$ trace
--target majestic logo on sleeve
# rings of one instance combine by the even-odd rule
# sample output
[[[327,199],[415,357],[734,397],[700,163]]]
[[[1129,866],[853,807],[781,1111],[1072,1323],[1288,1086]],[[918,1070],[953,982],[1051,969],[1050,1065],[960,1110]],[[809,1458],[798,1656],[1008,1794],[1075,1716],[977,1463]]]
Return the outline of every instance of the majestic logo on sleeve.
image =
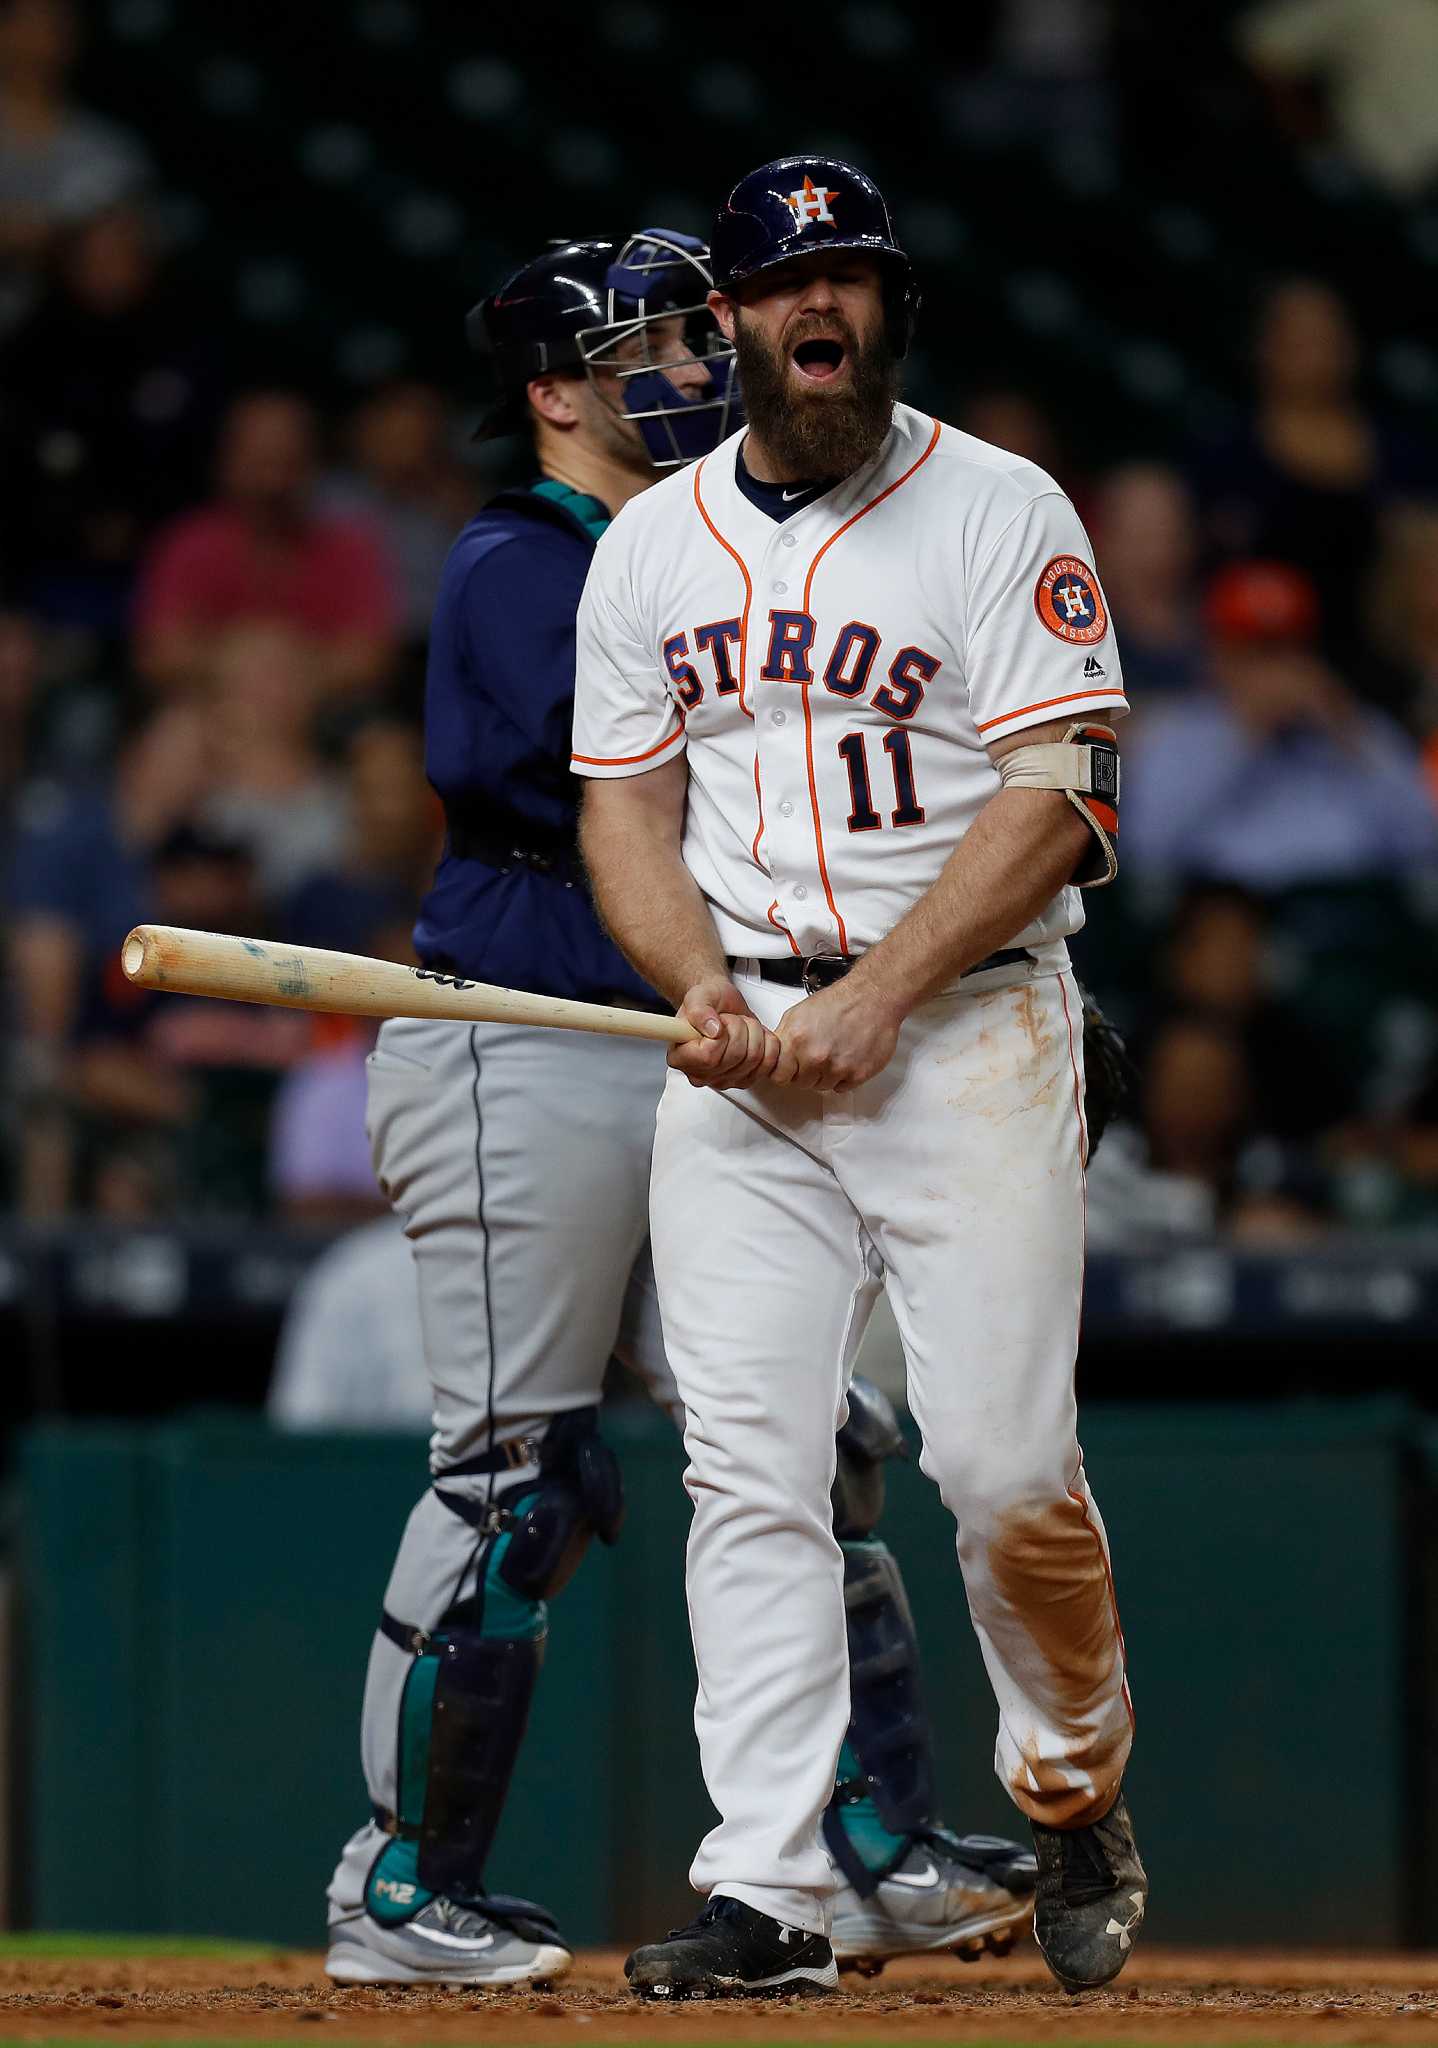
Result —
[[[1039,576],[1034,595],[1035,610],[1042,624],[1057,637],[1072,644],[1089,644],[1104,638],[1109,622],[1094,572],[1080,559],[1061,555],[1050,560]]]
[[[796,227],[800,229],[810,224],[836,225],[828,202],[839,196],[838,190],[816,188],[810,176],[806,174],[801,188],[787,195],[785,202],[794,214]]]

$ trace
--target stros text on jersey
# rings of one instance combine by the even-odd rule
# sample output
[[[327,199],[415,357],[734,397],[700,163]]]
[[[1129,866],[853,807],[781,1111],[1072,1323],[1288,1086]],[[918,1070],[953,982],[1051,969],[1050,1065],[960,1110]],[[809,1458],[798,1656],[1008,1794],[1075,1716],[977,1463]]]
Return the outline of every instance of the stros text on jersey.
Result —
[[[733,955],[856,952],[877,941],[927,888],[999,782],[987,745],[1037,723],[1126,709],[1119,658],[1087,536],[1068,497],[1036,466],[900,405],[878,459],[778,523],[752,504],[734,481],[740,436],[627,505],[597,547],[579,618],[574,766],[589,778],[640,774],[687,749],[690,788],[683,857],[706,894],[724,950]],[[1033,945],[1073,933],[1084,921],[1077,889],[1067,889],[1014,943]]]

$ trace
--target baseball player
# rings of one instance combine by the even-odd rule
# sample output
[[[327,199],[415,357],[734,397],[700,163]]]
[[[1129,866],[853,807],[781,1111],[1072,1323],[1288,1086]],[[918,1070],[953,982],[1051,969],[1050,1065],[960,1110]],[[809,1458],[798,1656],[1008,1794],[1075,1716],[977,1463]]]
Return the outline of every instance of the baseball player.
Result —
[[[745,177],[720,214],[713,243],[715,317],[735,344],[750,426],[625,509],[596,549],[579,615],[574,767],[587,778],[583,843],[601,912],[638,973],[680,1005],[703,1040],[672,1051],[653,1158],[652,1251],[668,1357],[684,1400],[693,1518],[687,1589],[700,1679],[696,1719],[708,1789],[720,1816],[690,1872],[709,1902],[693,1925],[630,1957],[632,1987],[650,1997],[832,1985],[832,1875],[823,1822],[849,1720],[842,1558],[827,1508],[847,1375],[882,1278],[903,1339],[924,1465],[956,1519],[963,1584],[999,1709],[997,1770],[1032,1826],[1039,1865],[1035,1931],[1053,1972],[1074,1990],[1108,1981],[1130,1953],[1148,1891],[1121,1791],[1132,1718],[1106,1539],[1077,1444],[1073,1377],[1082,1288],[1084,1132],[1081,1010],[1064,940],[1083,923],[1078,888],[1114,873],[1122,674],[1088,540],[1066,496],[1036,467],[895,402],[918,297],[881,194],[849,164],[790,156]]]
[[[612,1544],[624,1513],[619,1471],[596,1426],[605,1366],[616,1352],[678,1421],[683,1415],[663,1351],[647,1251],[649,1163],[665,1067],[659,1045],[536,1029],[398,1021],[385,1024],[370,1063],[369,1124],[377,1172],[411,1240],[435,1414],[431,1487],[412,1511],[387,1590],[367,1675],[361,1742],[373,1817],[347,1844],[331,1884],[329,1974],[342,1982],[514,1982],[558,1975],[571,1953],[543,1907],[488,1893],[485,1874],[543,1655],[548,1603],[567,1583],[593,1534]],[[722,441],[739,418],[732,359],[707,308],[707,250],[687,237],[655,231],[629,241],[561,244],[525,266],[471,316],[471,336],[492,357],[502,394],[487,431],[532,428],[538,480],[494,499],[460,535],[447,565],[432,632],[427,691],[427,767],[448,817],[447,847],[415,932],[418,955],[429,968],[589,1001],[667,1008],[600,930],[575,849],[578,785],[569,772],[576,612],[595,542],[622,505]],[[831,1767],[826,1838],[846,1881],[835,1939],[863,1967],[913,1948],[1001,1949],[1032,1910],[1033,1858],[1016,1844],[939,1829],[911,1621],[896,1562],[875,1534],[885,1461],[903,1442],[878,1390],[857,1388],[842,1435],[833,1511],[849,1593],[854,1712],[838,1781]]]

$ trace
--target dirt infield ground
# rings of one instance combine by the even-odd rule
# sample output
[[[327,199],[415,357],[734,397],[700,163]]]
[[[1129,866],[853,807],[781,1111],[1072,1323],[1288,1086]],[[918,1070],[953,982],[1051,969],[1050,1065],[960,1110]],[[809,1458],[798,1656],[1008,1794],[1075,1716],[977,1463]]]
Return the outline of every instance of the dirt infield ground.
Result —
[[[895,1965],[874,1981],[845,1977],[840,1992],[823,2000],[739,2001],[667,2008],[639,2007],[624,1990],[619,1954],[590,1951],[551,1990],[495,1992],[330,1987],[316,1953],[249,1951],[224,1960],[201,1954],[145,1955],[129,1952],[64,1954],[0,1948],[0,2041],[86,2043],[108,2034],[137,2048],[147,2036],[172,2045],[194,2038],[310,2044],[310,2025],[334,2026],[327,2042],[418,2048],[447,2043],[524,2044],[524,2048],[652,2042],[778,2044],[791,2048],[940,2040],[965,2044],[1063,2041],[1067,2048],[1103,2043],[1334,2044],[1438,2043],[1438,1956],[1270,1955],[1143,1950],[1115,1989],[1074,2001],[1053,1987],[1035,1953],[971,1967],[945,1960]]]

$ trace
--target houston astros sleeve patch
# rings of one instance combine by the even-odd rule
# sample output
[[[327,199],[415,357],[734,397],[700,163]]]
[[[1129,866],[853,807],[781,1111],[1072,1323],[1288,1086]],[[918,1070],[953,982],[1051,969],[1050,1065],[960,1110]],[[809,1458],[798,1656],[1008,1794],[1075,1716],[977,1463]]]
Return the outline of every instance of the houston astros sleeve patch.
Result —
[[[1051,559],[1040,573],[1034,593],[1035,610],[1042,624],[1059,639],[1072,644],[1091,644],[1102,639],[1108,630],[1108,618],[1095,574],[1082,559],[1070,555],[1060,555]]]

